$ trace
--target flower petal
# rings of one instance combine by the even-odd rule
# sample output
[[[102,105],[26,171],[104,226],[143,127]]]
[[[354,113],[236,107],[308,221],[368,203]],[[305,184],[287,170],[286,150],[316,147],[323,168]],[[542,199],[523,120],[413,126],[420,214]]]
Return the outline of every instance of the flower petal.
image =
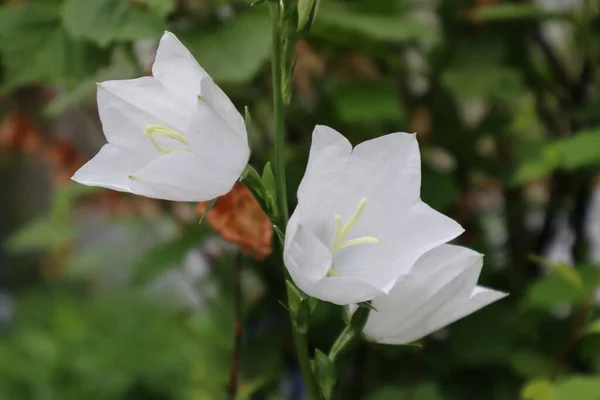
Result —
[[[369,245],[355,246],[340,250],[336,255],[335,264],[340,266],[338,272],[345,276],[351,276],[363,280],[387,293],[391,290],[398,278],[408,273],[419,258],[428,251],[448,242],[461,234],[464,230],[457,222],[436,211],[419,200],[410,210],[403,220],[397,222],[391,218],[384,230],[374,231],[370,234],[378,239],[379,243]],[[360,223],[364,220],[368,220],[367,216],[363,216]]]
[[[130,187],[134,193],[144,196],[174,201],[202,201],[212,199],[229,192],[240,175],[233,172],[217,168],[189,152],[180,151],[166,154],[156,159],[139,171],[131,178]]]
[[[200,100],[198,103],[196,112],[194,114],[188,137],[191,151],[198,157],[217,168],[233,172],[239,177],[243,171],[250,156],[250,152],[245,134],[242,139],[213,108],[204,101]]]
[[[508,293],[498,291],[481,286],[476,286],[468,299],[456,313],[452,316],[451,320],[445,322],[445,325],[449,324],[468,315],[473,313],[486,306],[507,296],[508,296]]]
[[[111,144],[106,144],[101,149],[96,156],[89,161],[76,172],[72,178],[75,182],[90,186],[97,186],[125,192],[131,192],[129,185],[129,180],[128,175],[141,168],[152,160],[142,154]]]
[[[165,32],[160,41],[152,70],[153,76],[163,84],[170,91],[195,99],[200,95],[200,89],[201,81],[205,78],[210,78],[203,68],[199,65],[194,57],[175,35],[168,31]]]
[[[421,163],[418,143],[415,134],[401,133],[393,133],[360,143],[353,149],[351,163],[356,165],[356,169],[362,170],[364,178],[364,197],[368,198],[370,204],[375,204],[371,209],[373,215],[369,217],[372,222],[374,220],[389,223],[390,211],[397,212],[407,210],[419,200],[421,179]]]
[[[201,81],[201,90],[200,95],[202,100],[206,101],[212,109],[225,123],[233,132],[247,144],[248,140],[244,119],[226,94],[215,83],[210,77]]]
[[[457,246],[443,245],[427,253],[420,259],[407,277],[398,282],[388,296],[380,296],[373,301],[373,305],[378,311],[371,313],[365,329],[366,335],[372,340],[383,343],[394,344],[406,344],[419,339],[505,296],[504,293],[481,287],[476,287],[476,282],[482,267],[482,256],[471,250]]]
[[[348,182],[348,192],[353,198],[351,184],[353,180],[352,171],[348,170],[347,165],[352,149],[350,142],[342,135],[336,131],[326,126],[316,126],[313,132],[311,145],[307,167],[297,193],[298,201],[298,208],[304,210],[302,224],[309,228],[325,243],[331,240],[333,235],[334,218],[336,214],[341,214],[342,210],[338,209],[339,204],[338,197],[343,198],[343,194],[334,195],[341,182]],[[347,208],[356,208],[357,201],[351,205],[348,199]]]
[[[397,332],[405,327],[405,321],[426,315],[426,307],[439,307],[445,299],[438,295],[446,286],[458,277],[473,264],[481,260],[481,255],[471,250],[462,247],[450,245],[441,245],[423,255],[416,263],[408,275],[399,280],[388,295],[376,298],[372,303],[379,312],[374,312],[370,315],[368,323],[369,327],[368,332],[371,337],[382,337]],[[398,304],[402,304],[404,306],[399,309]],[[467,295],[471,292],[467,290]]]
[[[312,234],[312,232],[298,223],[299,217],[299,210],[297,209],[292,216],[289,222],[284,246],[284,256],[285,264],[297,285],[304,291],[310,294],[317,283],[326,276],[328,271],[331,266],[331,254],[328,248]]]
[[[156,154],[160,154],[152,145],[149,139],[142,134],[147,125],[161,125],[174,130],[181,134],[185,135],[197,106],[197,99],[192,97],[192,101],[185,101],[169,92],[155,79],[150,76],[131,80],[107,81],[98,85],[97,98],[100,117],[105,135],[108,141],[123,147],[138,148]]]
[[[331,276],[323,279],[314,286],[312,293],[305,292],[313,297],[339,305],[346,305],[368,301],[370,301],[383,293],[377,288],[363,281],[351,277],[339,276]]]

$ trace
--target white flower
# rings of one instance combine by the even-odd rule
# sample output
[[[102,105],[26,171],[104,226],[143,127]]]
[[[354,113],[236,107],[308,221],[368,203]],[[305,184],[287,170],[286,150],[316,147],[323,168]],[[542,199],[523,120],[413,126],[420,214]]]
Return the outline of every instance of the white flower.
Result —
[[[97,98],[99,113],[107,143],[93,159],[75,173],[73,180],[86,185],[99,186],[149,197],[177,201],[199,201],[211,199],[228,192],[244,170],[249,157],[249,150],[244,120],[229,99],[200,66],[189,52],[173,34],[166,32],[160,42],[153,67],[153,77],[144,77],[131,80],[107,81],[98,85]]]
[[[418,258],[427,251],[451,240],[464,231],[459,224],[432,209],[420,200],[420,156],[416,135],[396,133],[364,142],[353,149],[347,139],[331,128],[317,125],[314,132],[307,169],[298,191],[298,206],[291,217],[287,228],[284,250],[285,264],[294,282],[308,295],[337,304],[344,305],[370,300],[383,293],[389,292],[398,278],[408,273]]]
[[[440,329],[508,295],[476,284],[483,265],[483,255],[463,247],[448,245],[442,245],[421,256],[407,277],[398,281],[388,295],[383,295],[374,299],[371,304],[377,311],[371,310],[363,332],[369,340],[389,344],[408,344]]]

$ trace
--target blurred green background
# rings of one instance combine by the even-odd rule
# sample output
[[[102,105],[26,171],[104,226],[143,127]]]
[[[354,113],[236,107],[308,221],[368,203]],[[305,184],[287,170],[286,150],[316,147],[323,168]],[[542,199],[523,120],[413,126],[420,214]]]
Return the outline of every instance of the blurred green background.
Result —
[[[363,343],[346,356],[340,382],[343,399],[394,400],[600,400],[600,327],[597,288],[600,283],[600,82],[600,6],[597,0],[512,1],[492,0],[323,0],[311,34],[298,45],[293,97],[286,120],[289,197],[292,201],[305,168],[312,129],[316,123],[336,127],[355,144],[394,131],[418,132],[423,162],[422,199],[461,223],[467,231],[456,241],[486,254],[481,283],[510,292],[511,296],[425,339],[420,347],[396,347]],[[0,4],[0,183],[0,400],[108,399],[149,400],[225,399],[233,350],[236,259],[237,247],[222,240],[207,222],[199,226],[195,205],[155,201],[71,184],[69,177],[104,144],[95,104],[95,82],[136,77],[149,72],[158,40],[165,28],[177,34],[240,109],[249,105],[255,124],[251,137],[252,163],[260,168],[271,156],[270,22],[266,6],[250,7],[249,0],[13,0]],[[248,255],[241,258],[243,339],[240,357],[240,399],[299,399],[304,396],[285,310],[277,301],[283,298],[283,275],[277,250],[260,263]],[[321,305],[309,334],[311,345],[326,349],[343,326],[343,313],[338,307]]]

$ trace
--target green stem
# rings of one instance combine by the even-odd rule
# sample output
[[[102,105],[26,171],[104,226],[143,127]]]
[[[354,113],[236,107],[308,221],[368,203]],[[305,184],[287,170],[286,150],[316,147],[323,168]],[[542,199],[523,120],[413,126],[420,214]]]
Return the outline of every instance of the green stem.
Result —
[[[279,214],[279,229],[285,231],[289,216],[287,201],[287,191],[285,169],[285,153],[284,121],[285,113],[282,89],[282,65],[283,57],[282,46],[281,11],[278,1],[271,1],[272,36],[272,80],[274,115],[274,158],[273,163],[276,186],[276,197]],[[320,392],[314,377],[311,365],[307,341],[303,334],[298,331],[294,321],[290,321],[296,350],[303,379],[306,386],[310,399],[321,400]],[[286,269],[286,279],[291,281],[289,275]],[[288,306],[289,304],[289,293],[288,295]]]
[[[274,158],[273,163],[276,186],[276,195],[280,219],[280,229],[284,232],[289,216],[288,212],[285,165],[285,146],[284,125],[285,111],[284,107],[282,86],[283,82],[282,75],[282,60],[283,62],[281,23],[279,2],[272,1],[271,6],[272,32],[272,75],[274,118]]]
[[[370,311],[369,307],[359,307],[353,314],[350,322],[340,334],[333,345],[328,356],[334,364],[339,356],[349,350],[354,343],[360,339],[360,336],[366,324]]]

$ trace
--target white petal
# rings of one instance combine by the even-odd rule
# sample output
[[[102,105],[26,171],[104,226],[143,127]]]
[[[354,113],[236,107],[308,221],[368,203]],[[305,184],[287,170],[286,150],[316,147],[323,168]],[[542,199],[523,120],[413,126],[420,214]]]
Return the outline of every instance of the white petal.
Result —
[[[447,299],[442,296],[444,288],[458,277],[471,266],[481,261],[481,255],[471,250],[462,247],[450,245],[441,245],[425,254],[420,258],[407,276],[399,280],[388,295],[379,297],[373,301],[373,305],[379,311],[371,313],[368,323],[368,332],[371,337],[384,337],[399,333],[405,328],[410,328],[406,322],[412,320],[417,321],[427,315],[428,310],[435,309],[444,303]],[[470,292],[470,288],[465,291],[467,297]],[[402,303],[402,307],[397,306]]]
[[[328,247],[303,226],[298,227],[299,215],[299,209],[296,209],[289,221],[286,231],[286,237],[284,247],[284,258],[285,264],[295,284],[305,293],[311,296],[340,305],[346,305],[371,300],[382,293],[378,289],[357,279],[349,277],[325,277],[331,265],[331,253]]]
[[[384,229],[377,231],[371,231],[365,230],[360,233],[376,237],[380,242],[375,244],[354,246],[338,251],[334,260],[335,265],[340,265],[339,272],[345,276],[352,276],[363,280],[385,292],[389,292],[398,278],[408,273],[418,259],[428,251],[448,242],[461,234],[464,230],[457,222],[434,210],[419,200],[401,221],[396,221],[391,217]],[[368,216],[364,215],[359,223],[363,224],[363,219],[368,221]]]
[[[284,258],[285,264],[293,278],[298,278],[297,284],[301,289],[307,293],[312,292],[312,287],[326,276],[331,264],[331,254],[328,248],[312,234],[310,230],[298,224],[299,210],[296,210],[289,221],[286,231],[286,237],[284,251]]]
[[[72,179],[79,183],[90,186],[97,186],[125,192],[130,192],[128,176],[148,163],[152,159],[140,154],[125,148],[121,148],[112,144],[106,144],[101,149],[97,155],[89,161],[76,172]]]
[[[157,79],[169,90],[194,99],[200,94],[200,87],[202,79],[207,78],[208,74],[202,69],[193,56],[174,34],[169,32],[165,32],[160,41],[152,71],[155,78]]]
[[[371,300],[383,294],[380,290],[361,280],[350,277],[338,276],[332,276],[324,279],[317,283],[312,289],[312,293],[305,292],[314,297],[339,305],[347,305]]]
[[[99,84],[97,94],[99,113],[107,140],[111,143],[130,148],[138,148],[158,154],[148,138],[143,135],[145,127],[149,125],[161,125],[174,130],[181,134],[185,135],[197,106],[197,99],[187,102],[169,92],[155,79],[150,76],[131,80],[107,81]]]
[[[243,140],[247,145],[248,141],[244,119],[226,94],[215,84],[211,78],[207,78],[202,81],[201,86],[201,91],[200,95],[202,99],[208,103],[214,111],[222,118],[226,125],[236,133],[239,138]]]
[[[363,142],[356,146],[352,153],[352,163],[356,164],[356,168],[363,171],[365,190],[364,195],[373,206],[370,221],[378,221],[385,224],[389,222],[390,217],[395,216],[400,217],[399,213],[405,212],[419,200],[421,179],[421,163],[418,143],[415,134],[401,133],[394,133]]]
[[[473,313],[486,306],[507,296],[509,294],[480,286],[476,286],[468,300],[462,305],[453,316],[451,320],[445,324],[449,324],[470,314]]]
[[[215,198],[230,191],[235,181],[239,178],[239,174],[221,169],[215,168],[190,152],[174,152],[161,156],[136,173],[130,183],[132,191],[143,196],[174,201],[203,201]]]
[[[340,179],[346,169],[346,163],[352,150],[350,142],[342,135],[329,127],[317,125],[313,131],[312,140],[308,161],[305,173],[298,190],[298,198],[300,206],[313,211],[323,208],[322,203],[328,200],[323,198],[323,194],[331,191],[333,187],[340,184]]]
[[[423,306],[415,313],[398,324],[392,339],[394,343],[409,343],[415,341],[436,331],[456,320],[448,317],[453,315],[468,299],[474,287],[472,276],[478,277],[482,266],[482,260],[480,257],[479,261],[472,264],[459,275],[446,284],[441,290],[425,302]]]
[[[249,158],[250,152],[247,142],[246,136],[240,137],[212,107],[203,101],[199,101],[193,117],[192,124],[189,130],[190,134],[188,135],[191,151],[198,157],[217,168],[233,172],[239,176],[243,171]]]
[[[429,252],[420,259],[407,277],[398,282],[388,296],[380,296],[373,301],[373,305],[378,311],[370,314],[365,330],[366,335],[372,340],[383,343],[394,344],[406,344],[421,338],[505,296],[503,293],[475,286],[482,267],[482,256],[470,250],[456,246],[444,245]]]

